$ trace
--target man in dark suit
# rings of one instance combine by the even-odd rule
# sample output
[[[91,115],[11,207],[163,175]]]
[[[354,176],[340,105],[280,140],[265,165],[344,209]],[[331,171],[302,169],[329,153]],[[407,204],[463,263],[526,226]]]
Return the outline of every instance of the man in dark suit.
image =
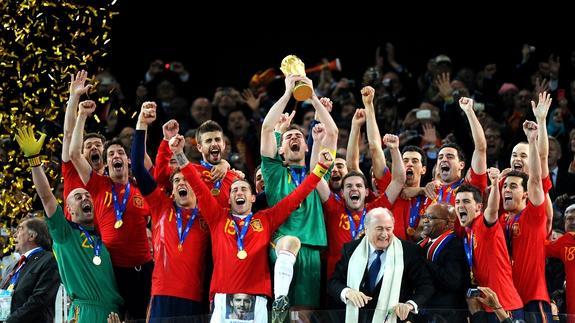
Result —
[[[342,252],[342,256],[337,265],[334,273],[328,284],[328,293],[341,304],[346,303],[346,315],[348,320],[358,320],[349,314],[357,315],[358,308],[365,308],[371,311],[359,313],[359,322],[396,322],[396,317],[400,320],[404,320],[412,313],[417,314],[419,307],[424,306],[427,301],[434,293],[433,283],[420,248],[413,243],[399,240],[393,235],[394,221],[392,214],[388,209],[376,208],[367,213],[365,221],[366,233],[364,238],[345,244]],[[394,268],[403,268],[400,272]]]
[[[548,162],[549,176],[552,183],[552,187],[549,191],[549,195],[553,201],[560,195],[566,193],[569,195],[575,194],[575,174],[568,172],[567,168],[559,167],[558,162],[562,157],[562,151],[561,146],[556,138],[549,136],[548,140],[549,148]]]
[[[462,241],[453,232],[454,223],[457,218],[455,208],[448,204],[434,204],[427,209],[427,213],[422,217],[423,223],[423,233],[428,237],[419,243],[425,252],[427,266],[431,274],[435,289],[433,296],[427,303],[425,307],[431,310],[426,315],[422,315],[421,319],[426,322],[430,320],[452,322],[466,322],[467,305],[465,301],[465,293],[470,284],[470,273]]]
[[[22,255],[20,260],[7,270],[8,275],[4,279],[1,284],[2,289],[7,289],[12,291],[10,314],[5,322],[53,322],[55,301],[56,296],[60,283],[60,278],[56,261],[51,251],[52,244],[47,225],[42,219],[30,218],[20,222],[15,233],[16,251]]]

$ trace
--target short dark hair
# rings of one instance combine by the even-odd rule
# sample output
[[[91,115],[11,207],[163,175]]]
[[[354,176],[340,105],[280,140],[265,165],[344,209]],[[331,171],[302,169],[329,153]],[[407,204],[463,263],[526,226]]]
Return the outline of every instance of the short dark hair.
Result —
[[[25,225],[27,229],[36,233],[36,237],[34,239],[35,243],[47,251],[51,251],[52,247],[52,240],[46,223],[43,219],[37,218],[26,218],[21,220],[21,224]]]
[[[201,135],[208,132],[212,132],[217,131],[221,132],[223,137],[223,130],[221,126],[216,122],[212,120],[208,120],[203,123],[198,127],[196,131],[195,136],[197,143],[201,144]]]
[[[482,194],[480,190],[476,187],[470,184],[465,184],[461,185],[457,190],[456,194],[460,193],[464,193],[467,192],[472,193],[474,199],[476,203],[481,203],[483,202],[482,198]]]
[[[128,147],[126,147],[120,139],[116,138],[114,138],[114,139],[106,141],[104,145],[104,153],[103,155],[104,163],[107,163],[107,151],[111,145],[118,145],[122,147],[127,155],[129,155],[130,152]]]
[[[528,188],[527,186],[529,177],[529,175],[523,172],[512,170],[507,175],[507,177],[518,177],[522,178],[522,184],[521,182],[524,191],[527,192]]]
[[[342,178],[342,182],[341,185],[343,189],[343,187],[347,178],[352,177],[359,177],[363,180],[364,184],[365,187],[368,188],[367,180],[364,174],[360,172],[355,170],[351,170]]]
[[[84,144],[86,141],[87,140],[93,138],[99,138],[103,145],[106,141],[106,138],[101,134],[100,133],[96,133],[92,132],[93,133],[89,133],[84,136],[82,145],[82,149],[84,148]]]
[[[302,133],[302,136],[304,133],[303,128],[300,126],[296,124],[292,124],[281,134],[280,141],[283,141],[283,135],[287,132],[291,130],[297,130]]]
[[[407,145],[409,146],[405,146],[402,150],[402,157],[405,152],[416,152],[420,154],[421,158],[421,162],[423,166],[426,166],[427,164],[427,156],[423,150],[419,147],[412,145]]]
[[[462,149],[458,144],[454,143],[448,143],[443,145],[442,145],[439,150],[439,153],[442,149],[447,148],[452,148],[456,150],[458,155],[458,159],[461,161],[465,162],[466,160],[465,156]]]
[[[257,177],[257,173],[259,169],[260,171],[261,167],[261,163],[259,166],[258,164],[254,171],[254,182],[255,184]],[[263,177],[263,172],[262,175]]]

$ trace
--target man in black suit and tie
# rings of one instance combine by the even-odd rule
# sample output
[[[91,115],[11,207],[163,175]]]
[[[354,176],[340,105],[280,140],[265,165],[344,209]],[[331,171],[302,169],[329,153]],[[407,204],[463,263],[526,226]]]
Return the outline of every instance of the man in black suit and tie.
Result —
[[[457,217],[455,209],[451,204],[433,204],[428,208],[426,214],[422,216],[423,224],[423,233],[428,237],[418,243],[425,252],[427,266],[432,277],[435,289],[433,296],[424,306],[431,311],[421,317],[422,321],[426,321],[467,322],[467,305],[465,301],[466,290],[470,285],[470,273],[462,241],[456,235],[453,230],[455,221]]]
[[[53,322],[55,301],[56,296],[60,283],[60,278],[56,261],[51,251],[51,240],[47,225],[41,218],[30,218],[20,222],[15,233],[16,251],[22,255],[20,261],[7,270],[8,274],[1,283],[1,288],[12,291],[10,314],[5,322]]]
[[[389,322],[394,323],[398,320],[404,320],[412,313],[417,314],[419,307],[423,306],[434,293],[433,283],[420,248],[411,242],[401,241],[393,235],[394,221],[392,214],[388,209],[376,208],[367,213],[365,220],[366,234],[362,239],[353,241],[344,245],[341,258],[337,264],[334,274],[328,283],[328,291],[331,297],[346,305],[346,322]],[[371,310],[366,313],[359,313],[360,308]]]

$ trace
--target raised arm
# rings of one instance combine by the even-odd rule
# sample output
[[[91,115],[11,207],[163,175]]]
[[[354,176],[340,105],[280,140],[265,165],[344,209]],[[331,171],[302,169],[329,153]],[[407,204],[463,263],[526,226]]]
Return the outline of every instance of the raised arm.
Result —
[[[48,180],[41,166],[39,154],[43,145],[46,135],[43,133],[37,141],[35,137],[33,127],[24,126],[18,130],[18,133],[15,138],[21,149],[28,161],[32,169],[32,177],[35,188],[43,204],[46,215],[50,217],[55,213],[58,203],[53,193]]]
[[[489,194],[487,206],[484,212],[484,216],[487,223],[491,224],[495,223],[498,219],[498,215],[500,200],[500,192],[498,184],[498,181],[500,173],[499,169],[493,167],[488,169],[488,175],[491,181],[490,194]]]
[[[63,129],[62,150],[62,162],[66,162],[70,161],[69,148],[72,135],[77,116],[77,109],[80,97],[89,91],[92,85],[84,85],[87,78],[87,71],[81,70],[75,76],[71,73],[71,80],[69,90],[69,99],[68,99],[65,113],[65,117]]]
[[[386,134],[383,138],[383,140],[386,145],[390,149],[392,161],[392,178],[390,184],[386,187],[385,193],[390,203],[393,204],[401,192],[405,183],[406,179],[406,174],[404,165],[403,160],[401,154],[399,150],[399,139],[396,135]]]
[[[529,154],[528,158],[529,168],[529,177],[527,185],[530,202],[535,206],[541,205],[545,199],[545,194],[542,187],[541,170],[541,161],[538,152],[537,138],[538,134],[538,124],[532,121],[525,121],[523,124],[523,129],[527,137],[529,145]]]
[[[330,113],[332,108],[333,104],[329,98],[323,98],[319,99],[314,91],[311,98],[312,104],[316,111],[317,118],[321,123],[325,125],[326,134],[324,139],[322,148],[326,148],[333,152],[337,149],[338,130],[337,126]],[[309,78],[305,78],[304,82],[308,83],[310,87],[314,88],[312,82]],[[310,164],[310,168],[312,168],[316,165]]]
[[[223,211],[216,198],[215,200],[208,188],[201,178],[198,172],[188,160],[184,152],[183,152],[185,140],[183,136],[179,134],[170,139],[169,144],[170,148],[173,153],[178,164],[186,180],[190,185],[196,196],[198,206],[202,215],[211,227]]]
[[[156,119],[156,104],[153,102],[146,102],[142,104],[142,108],[139,115],[136,127],[136,133],[133,140],[131,162],[132,171],[137,180],[139,188],[143,195],[146,196],[152,193],[156,189],[157,185],[145,166],[145,156],[146,134],[148,126]]]
[[[91,100],[81,101],[79,105],[79,113],[77,117],[72,136],[69,149],[70,154],[70,158],[76,169],[84,185],[88,184],[92,170],[91,166],[82,154],[83,136],[86,119],[96,110],[96,103]]]
[[[323,141],[325,138],[325,128],[324,124],[319,123],[314,126],[312,130],[312,134],[314,143],[315,143],[312,149],[312,156],[310,165],[316,166],[320,157],[321,157],[319,147],[323,145]],[[326,180],[323,177],[319,182],[316,188],[322,202],[323,203],[327,201],[331,193],[329,186]]]
[[[329,113],[332,109],[333,104],[329,98],[322,98],[318,100],[314,93],[312,97],[312,103],[316,110],[317,119],[320,121],[325,133],[320,141],[313,140],[312,152],[310,158],[309,168],[313,169],[317,163],[319,151],[326,147],[334,156],[337,148],[337,144],[338,130],[333,119]],[[311,81],[309,81],[309,85],[312,86]]]
[[[464,112],[469,122],[474,144],[474,149],[471,162],[471,166],[475,174],[481,175],[486,173],[487,165],[486,152],[487,146],[484,131],[474,111],[473,106],[474,102],[471,98],[462,97],[459,101],[459,105]]]
[[[277,152],[277,144],[274,133],[274,129],[277,122],[278,121],[291,97],[295,82],[304,79],[300,76],[290,75],[286,77],[285,82],[286,88],[284,93],[280,99],[270,108],[262,124],[260,153],[262,157],[267,157],[274,158]]]
[[[381,178],[384,174],[386,166],[386,161],[381,142],[381,137],[376,119],[373,101],[374,99],[375,91],[371,86],[366,86],[361,91],[363,104],[364,104],[366,112],[366,129],[370,152],[372,159],[373,170],[375,178]]]
[[[346,153],[346,163],[349,170],[361,171],[359,163],[360,156],[360,152],[361,128],[366,122],[366,109],[356,109],[352,120],[352,124],[348,141]]]
[[[533,114],[535,115],[538,128],[538,138],[537,142],[539,153],[541,168],[541,178],[545,178],[549,175],[548,158],[549,153],[547,128],[546,121],[547,116],[552,100],[550,94],[546,92],[539,93],[537,106],[534,101],[531,101]]]
[[[170,139],[179,133],[179,125],[177,121],[173,119],[171,119],[163,125],[162,129],[163,131],[163,139],[157,152],[156,157],[154,171],[154,177],[157,183],[162,186],[165,186],[169,184],[169,177],[171,174],[170,161],[173,154],[169,147],[168,143]]]

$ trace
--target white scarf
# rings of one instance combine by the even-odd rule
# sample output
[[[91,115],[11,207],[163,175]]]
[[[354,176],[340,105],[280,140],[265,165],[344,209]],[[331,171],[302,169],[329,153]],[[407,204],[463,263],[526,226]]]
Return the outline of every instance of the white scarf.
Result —
[[[387,322],[396,323],[397,319],[394,309],[399,302],[400,291],[404,266],[403,257],[403,250],[401,242],[395,235],[387,249],[382,286],[380,290],[377,304],[372,322],[383,323],[388,312],[390,312]],[[349,261],[347,280],[347,286],[351,288],[359,291],[361,282],[368,264],[369,254],[369,245],[368,238],[366,235],[354,251]],[[359,308],[348,301],[346,307],[346,323],[357,323],[359,315]]]

